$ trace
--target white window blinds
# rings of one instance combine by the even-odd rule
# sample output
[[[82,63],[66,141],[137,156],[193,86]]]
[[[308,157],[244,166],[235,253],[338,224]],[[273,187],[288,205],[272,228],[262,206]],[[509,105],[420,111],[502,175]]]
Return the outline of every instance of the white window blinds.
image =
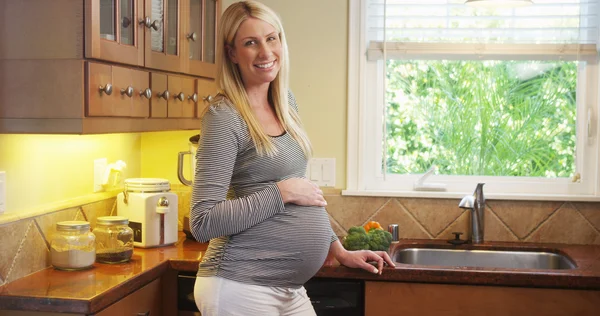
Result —
[[[474,53],[497,55],[511,52],[494,51],[507,44],[537,46],[542,52],[551,51],[557,54],[578,55],[595,54],[595,48],[599,38],[598,30],[600,7],[597,0],[533,0],[534,4],[526,7],[489,9],[471,7],[464,4],[464,0],[386,0],[367,0],[367,42],[370,60],[381,59],[382,42],[386,40],[386,50],[393,55],[407,54],[412,55],[410,46],[417,43],[422,46],[418,49],[419,54],[436,53],[446,50],[448,44],[466,44],[471,46],[467,51]]]

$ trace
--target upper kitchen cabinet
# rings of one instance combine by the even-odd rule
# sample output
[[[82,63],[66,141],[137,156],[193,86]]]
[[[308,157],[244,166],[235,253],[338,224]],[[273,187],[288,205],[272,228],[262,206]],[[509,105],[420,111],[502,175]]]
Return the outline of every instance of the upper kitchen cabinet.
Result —
[[[185,54],[183,48],[182,41],[184,33],[182,19],[182,7],[184,0],[145,0],[145,13],[143,19],[139,22],[144,24],[146,29],[145,33],[146,37],[145,46],[145,66],[149,68],[177,72],[186,72],[185,65]]]
[[[218,16],[220,9],[220,0],[93,0],[85,2],[85,57],[167,71],[191,74],[214,79],[216,72],[216,36]]]
[[[143,17],[144,9],[144,1],[128,0],[93,0],[85,2],[85,57],[139,66],[144,66],[144,61],[145,37],[146,29]]]
[[[183,12],[184,16],[183,20],[185,33],[183,45],[184,49],[187,53],[186,66],[188,73],[199,76],[211,78],[215,78],[216,74],[217,32],[218,19],[221,8],[221,0],[185,0]]]
[[[3,17],[0,21],[0,95],[0,133],[96,134],[101,133],[135,132],[200,129],[198,117],[210,96],[216,93],[215,79],[216,41],[217,22],[220,12],[220,0],[0,0],[0,11]]]

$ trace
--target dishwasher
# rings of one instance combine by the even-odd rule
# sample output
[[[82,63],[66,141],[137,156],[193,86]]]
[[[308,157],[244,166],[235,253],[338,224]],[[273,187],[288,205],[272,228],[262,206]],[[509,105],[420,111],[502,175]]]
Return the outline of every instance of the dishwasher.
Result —
[[[364,316],[364,282],[360,280],[351,280],[327,278],[312,278],[304,286],[318,316]],[[196,306],[193,293],[196,276],[196,272],[179,272],[177,283],[178,299],[177,303],[178,309],[178,316],[201,316]]]

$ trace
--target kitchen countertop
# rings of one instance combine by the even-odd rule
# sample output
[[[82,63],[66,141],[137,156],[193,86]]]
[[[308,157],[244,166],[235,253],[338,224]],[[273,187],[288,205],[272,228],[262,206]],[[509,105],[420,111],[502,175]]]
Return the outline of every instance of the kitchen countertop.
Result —
[[[179,271],[196,271],[198,263],[207,247],[206,243],[199,243],[189,240],[181,232],[179,241],[174,246],[146,249],[136,248],[130,262],[115,265],[95,263],[93,268],[81,271],[61,271],[50,268],[45,269],[0,287],[0,310],[20,310],[79,313],[95,313],[110,305],[159,277],[170,268]],[[408,282],[483,285],[516,286],[600,290],[600,246],[553,244],[534,245],[519,243],[505,243],[495,242],[491,244],[457,246],[456,249],[471,249],[511,247],[515,248],[551,249],[565,254],[573,259],[578,268],[571,270],[523,270],[426,266],[398,264],[395,268],[386,267],[381,275],[375,275],[359,269],[352,269],[335,264],[322,267],[316,277],[358,279],[376,281],[395,281]],[[443,241],[429,240],[400,240],[395,249],[417,246],[424,247],[452,247]]]

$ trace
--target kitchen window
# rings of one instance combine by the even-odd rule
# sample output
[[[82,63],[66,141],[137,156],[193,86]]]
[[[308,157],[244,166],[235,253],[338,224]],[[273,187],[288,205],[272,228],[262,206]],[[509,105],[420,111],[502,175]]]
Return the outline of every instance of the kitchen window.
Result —
[[[349,66],[348,167],[346,195],[441,197],[457,197],[472,192],[477,182],[485,182],[486,197],[500,199],[561,200],[600,200],[598,136],[598,30],[600,7],[597,0],[534,0],[532,6],[513,8],[475,8],[465,5],[463,0],[350,0],[349,23]]]

